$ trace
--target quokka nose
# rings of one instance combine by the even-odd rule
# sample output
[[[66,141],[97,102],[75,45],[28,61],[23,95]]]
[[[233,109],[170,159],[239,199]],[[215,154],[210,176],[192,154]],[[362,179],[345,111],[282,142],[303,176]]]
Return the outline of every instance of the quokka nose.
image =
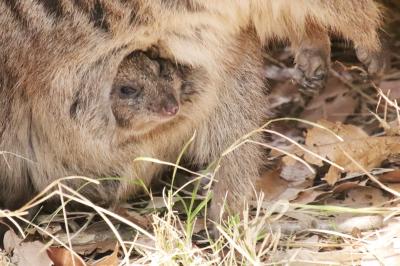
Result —
[[[179,104],[176,99],[174,95],[168,95],[163,101],[161,105],[160,111],[161,115],[166,116],[173,116],[177,114],[179,110]]]
[[[155,109],[154,110],[158,115],[166,117],[170,117],[174,116],[179,112],[180,106],[180,105],[176,97],[172,93],[168,93],[163,95],[163,97],[160,97],[160,101],[154,105]]]
[[[179,106],[178,105],[170,104],[171,105],[167,105],[162,108],[162,114],[166,116],[173,116],[177,114],[179,110]]]

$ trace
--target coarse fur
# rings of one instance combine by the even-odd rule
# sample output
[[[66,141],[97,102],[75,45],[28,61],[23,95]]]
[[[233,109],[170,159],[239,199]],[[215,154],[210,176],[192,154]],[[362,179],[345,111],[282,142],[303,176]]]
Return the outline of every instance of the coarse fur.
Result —
[[[268,105],[264,95],[260,70],[260,52],[262,43],[273,40],[289,40],[297,54],[296,58],[303,58],[307,73],[307,44],[316,39],[321,40],[320,49],[329,58],[329,33],[338,34],[353,42],[356,49],[366,55],[363,61],[371,65],[380,48],[377,32],[380,25],[380,12],[373,0],[251,0],[247,1],[233,0],[115,0],[0,0],[0,135],[0,149],[4,152],[0,165],[0,206],[7,208],[15,208],[57,178],[73,175],[82,175],[92,177],[122,177],[121,181],[104,181],[101,186],[84,187],[83,192],[92,199],[105,204],[123,199],[135,192],[136,188],[130,180],[140,177],[147,183],[162,170],[159,165],[148,163],[131,163],[136,156],[145,156],[173,162],[184,144],[196,130],[196,137],[186,156],[193,164],[204,165],[216,159],[236,139],[260,125]],[[141,145],[137,145],[135,133],[118,124],[114,115],[110,96],[120,63],[134,50],[145,50],[154,45],[161,49],[161,56],[190,67],[194,70],[185,78],[196,92],[172,120],[140,136]],[[262,163],[260,148],[252,145],[245,145],[225,157],[218,172],[214,193],[212,212],[216,218],[222,200],[228,191],[229,207],[239,211],[242,202],[252,195],[252,186]],[[307,79],[319,76],[318,67],[310,74],[304,73]],[[69,182],[76,188],[80,184]]]

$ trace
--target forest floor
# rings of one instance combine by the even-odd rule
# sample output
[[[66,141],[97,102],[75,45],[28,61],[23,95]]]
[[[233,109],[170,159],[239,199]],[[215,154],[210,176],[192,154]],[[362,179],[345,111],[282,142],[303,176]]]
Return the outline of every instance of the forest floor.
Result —
[[[75,192],[63,190],[65,201],[77,201],[89,207],[88,212],[68,212],[61,205],[59,211],[50,215],[39,212],[27,226],[16,232],[8,231],[4,239],[5,250],[0,250],[0,265],[133,265],[387,265],[400,265],[400,108],[398,104],[400,97],[400,5],[395,1],[386,1],[389,12],[384,35],[388,41],[388,52],[391,56],[391,66],[382,78],[370,79],[357,61],[351,46],[336,39],[332,44],[332,65],[326,87],[317,93],[303,90],[293,80],[293,59],[289,50],[280,46],[271,47],[265,54],[265,73],[270,89],[270,104],[273,111],[272,118],[264,128],[267,144],[273,148],[268,154],[268,166],[257,185],[257,197],[244,212],[242,221],[235,216],[226,223],[214,225],[220,232],[220,239],[212,239],[207,230],[213,225],[206,217],[207,196],[198,192],[196,183],[187,184],[178,172],[175,184],[165,180],[164,189],[146,190],[141,197],[122,205],[112,212],[92,204]],[[24,209],[10,213],[0,212],[0,217],[22,219],[26,209],[53,194],[45,190],[42,195]],[[59,197],[62,190],[55,190]]]

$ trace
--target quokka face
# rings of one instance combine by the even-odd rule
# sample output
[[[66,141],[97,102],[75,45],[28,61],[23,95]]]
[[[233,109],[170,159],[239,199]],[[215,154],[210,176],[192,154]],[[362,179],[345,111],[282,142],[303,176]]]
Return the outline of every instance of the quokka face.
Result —
[[[167,123],[178,115],[182,103],[180,99],[181,92],[188,84],[184,81],[183,72],[178,70],[178,66],[174,65],[170,61],[161,59],[156,60],[149,58],[144,52],[134,52],[126,57],[119,66],[118,71],[113,83],[111,94],[111,107],[118,126],[126,129],[136,136],[147,133],[156,127],[165,123]]]

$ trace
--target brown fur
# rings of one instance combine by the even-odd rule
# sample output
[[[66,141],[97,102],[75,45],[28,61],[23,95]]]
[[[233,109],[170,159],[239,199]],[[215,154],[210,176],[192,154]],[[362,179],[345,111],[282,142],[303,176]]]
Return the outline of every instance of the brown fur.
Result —
[[[302,51],[303,44],[316,38],[325,40],[322,46],[329,52],[328,33],[338,34],[354,42],[356,49],[364,51],[367,56],[379,52],[380,45],[377,35],[381,15],[373,0],[280,0],[219,1],[211,0],[137,0],[112,1],[108,0],[36,0],[30,1],[0,0],[0,117],[0,149],[6,152],[0,163],[0,205],[12,209],[22,200],[41,190],[53,180],[70,175],[83,175],[93,177],[121,176],[121,182],[107,181],[96,187],[86,187],[84,192],[94,200],[108,202],[123,199],[135,192],[136,188],[129,180],[141,177],[148,183],[162,168],[158,165],[147,163],[131,163],[136,156],[147,156],[173,162],[183,145],[196,130],[197,136],[186,156],[194,164],[204,165],[216,159],[233,141],[261,124],[267,106],[259,70],[261,43],[275,39],[290,40],[296,51]],[[111,89],[121,61],[134,50],[144,50],[154,45],[161,48],[161,56],[194,68],[186,78],[198,93],[191,97],[191,102],[186,103],[174,119],[140,136],[140,146],[134,133],[118,125],[112,110]],[[239,210],[242,201],[249,198],[262,161],[258,147],[246,145],[225,157],[218,172],[212,210],[214,218],[227,191],[231,209]],[[75,188],[80,184],[71,183]]]
[[[191,89],[183,79],[182,73],[169,61],[160,59],[156,60],[152,60],[144,52],[135,52],[125,58],[120,65],[111,90],[111,108],[118,127],[125,128],[127,132],[131,132],[139,141],[141,136],[153,131],[158,127],[174,119],[180,108],[180,94]]]

